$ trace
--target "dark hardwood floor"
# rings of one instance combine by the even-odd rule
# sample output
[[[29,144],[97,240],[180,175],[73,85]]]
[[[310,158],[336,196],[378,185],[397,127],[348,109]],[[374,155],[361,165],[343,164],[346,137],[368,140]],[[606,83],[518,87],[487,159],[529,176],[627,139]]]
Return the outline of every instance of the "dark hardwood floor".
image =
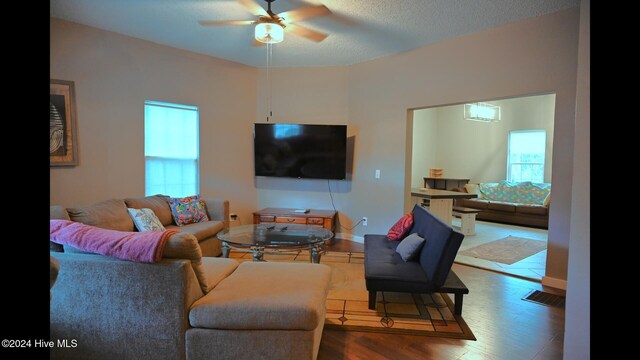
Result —
[[[333,251],[346,252],[350,251],[357,252],[364,252],[364,244],[358,243],[353,241],[333,238],[331,241],[331,243],[327,248],[328,251]]]
[[[450,339],[420,336],[324,330],[319,352],[318,360],[353,359],[490,359],[494,360],[545,359],[562,359],[565,310],[520,300],[531,291],[543,289],[540,283],[454,263],[453,269],[471,291],[464,298],[463,317],[477,338],[477,341]],[[363,251],[363,245],[346,240],[335,240],[327,250],[342,251]]]

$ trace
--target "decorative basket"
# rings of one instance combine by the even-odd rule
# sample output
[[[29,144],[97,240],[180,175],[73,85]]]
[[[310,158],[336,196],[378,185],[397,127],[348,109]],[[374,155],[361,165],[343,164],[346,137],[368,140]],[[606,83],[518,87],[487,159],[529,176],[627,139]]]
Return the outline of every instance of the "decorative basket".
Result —
[[[429,177],[434,178],[440,178],[444,176],[444,170],[441,168],[430,168],[429,171]]]

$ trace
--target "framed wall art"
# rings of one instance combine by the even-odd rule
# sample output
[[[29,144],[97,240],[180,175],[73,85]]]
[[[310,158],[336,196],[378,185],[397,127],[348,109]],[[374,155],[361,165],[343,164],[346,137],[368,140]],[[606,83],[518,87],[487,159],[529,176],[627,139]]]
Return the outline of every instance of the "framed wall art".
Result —
[[[65,166],[76,166],[78,163],[76,125],[77,119],[76,115],[75,92],[74,82],[70,81],[51,79],[50,82],[50,167]]]

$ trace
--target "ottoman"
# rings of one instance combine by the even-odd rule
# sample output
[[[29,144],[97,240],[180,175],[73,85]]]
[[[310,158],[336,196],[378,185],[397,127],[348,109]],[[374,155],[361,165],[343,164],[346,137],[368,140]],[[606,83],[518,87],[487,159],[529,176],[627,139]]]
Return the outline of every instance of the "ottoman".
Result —
[[[208,359],[316,359],[323,330],[326,309],[325,304],[330,283],[331,271],[328,266],[320,264],[281,262],[244,262],[229,276],[223,280],[211,291],[192,305],[189,314],[190,327],[186,333],[186,358],[190,360]]]

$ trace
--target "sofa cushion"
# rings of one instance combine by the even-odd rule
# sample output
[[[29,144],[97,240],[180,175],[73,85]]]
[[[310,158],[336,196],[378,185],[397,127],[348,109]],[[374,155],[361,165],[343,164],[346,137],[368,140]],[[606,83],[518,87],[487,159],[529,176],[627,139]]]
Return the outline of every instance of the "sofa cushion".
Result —
[[[50,219],[70,220],[69,215],[64,207],[56,205],[52,205],[54,206],[50,206]],[[64,250],[62,245],[54,242],[50,241],[50,251],[59,252],[63,252]]]
[[[147,208],[151,209],[156,215],[164,227],[165,226],[173,224],[173,219],[171,214],[171,210],[167,200],[169,197],[165,195],[158,194],[156,195],[138,198],[128,198],[124,199],[125,203],[128,208],[137,208],[135,209]]]
[[[98,254],[96,253],[82,250],[70,245],[64,244],[62,246],[65,253],[69,253],[86,254]]]
[[[183,226],[188,224],[201,222],[209,220],[206,209],[205,203],[197,195],[180,198],[169,198],[168,201],[173,219],[176,225]]]
[[[424,243],[425,239],[421,237],[415,233],[406,237],[400,242],[396,248],[396,253],[400,254],[401,258],[405,261],[413,260],[419,253]]]
[[[392,242],[388,241],[387,236],[382,235],[365,234],[365,240],[370,239],[369,241],[365,241],[364,245],[367,256],[366,260],[370,260],[373,262],[390,262],[390,258],[396,257],[400,258],[399,254],[395,251],[400,242]],[[380,238],[382,238],[386,241],[381,241]],[[366,262],[365,265],[366,268]]]
[[[192,267],[195,273],[202,291],[206,294],[210,290],[208,286],[208,282],[206,278],[206,274],[202,262],[202,255],[200,247],[196,238],[192,234],[184,233],[180,233],[170,236],[166,243],[163,253],[163,258],[174,259],[184,259],[191,260]]]
[[[332,272],[328,266],[321,264],[278,262],[242,262],[233,273],[219,283],[216,288],[194,303],[189,313],[190,326],[197,328],[251,330],[313,330],[324,321],[324,309]]]
[[[466,192],[472,194],[476,194],[478,198],[478,199],[482,199],[482,194],[480,191],[479,186],[480,185],[476,184],[469,183],[464,185],[464,188]]]
[[[56,281],[60,269],[60,265],[58,260],[52,256],[50,256],[50,289],[52,288]],[[50,300],[52,296],[51,290],[50,293]]]
[[[405,262],[396,251],[399,242],[388,241],[385,235],[367,234],[364,237],[365,259],[365,269],[367,288],[373,285],[374,289],[378,286],[383,287],[389,291],[406,291],[410,290],[415,292],[428,291],[432,286],[420,263],[415,261]]]
[[[50,220],[56,219],[59,220],[71,220],[68,213],[66,209],[61,206],[57,205],[52,205],[54,206],[50,206]]]
[[[413,213],[407,213],[400,218],[389,230],[387,236],[389,240],[394,241],[401,240],[407,233],[413,224]]]
[[[489,202],[488,200],[472,198],[473,199],[459,199],[457,203],[459,206],[475,208],[475,209],[486,210],[488,206]]]
[[[488,203],[487,209],[505,212],[515,212],[515,211],[517,204],[508,202],[496,202],[492,201]]]
[[[70,220],[102,228],[123,231],[135,231],[134,224],[127,211],[127,207],[124,201],[120,199],[110,199],[87,206],[78,208],[67,208]]]
[[[127,210],[132,219],[137,230],[141,232],[148,231],[162,231],[166,230],[165,228],[152,210],[148,208],[143,208],[139,209],[133,208],[128,208]]]
[[[535,204],[542,205],[546,196],[550,193],[551,184],[547,183],[534,183],[529,181],[525,181],[517,184],[517,190],[518,196],[516,197],[518,201],[512,201],[515,202],[527,204]]]
[[[175,229],[185,233],[193,234],[199,242],[215,235],[224,228],[223,222],[219,221],[205,221],[207,222],[195,223],[182,226],[178,226],[172,225],[166,226],[167,229]]]
[[[202,264],[205,275],[206,281],[209,291],[211,291],[221,281],[235,271],[235,269],[239,266],[239,262],[233,259],[218,257],[206,257],[202,257]]]
[[[516,207],[516,213],[528,214],[537,215],[547,215],[548,209],[546,206],[540,205],[527,205],[521,204]]]
[[[451,226],[445,223],[425,209],[417,205],[413,208],[414,220],[414,225],[409,234],[417,233],[426,240],[420,253],[419,261],[428,279],[437,287],[442,286],[448,275],[458,250],[464,237],[465,236],[453,230]]]
[[[543,204],[544,199],[549,192],[552,184],[544,183],[533,183],[529,181],[516,183],[516,182],[502,181],[495,183],[483,183],[478,185],[484,198],[492,201],[509,202],[523,204]]]

